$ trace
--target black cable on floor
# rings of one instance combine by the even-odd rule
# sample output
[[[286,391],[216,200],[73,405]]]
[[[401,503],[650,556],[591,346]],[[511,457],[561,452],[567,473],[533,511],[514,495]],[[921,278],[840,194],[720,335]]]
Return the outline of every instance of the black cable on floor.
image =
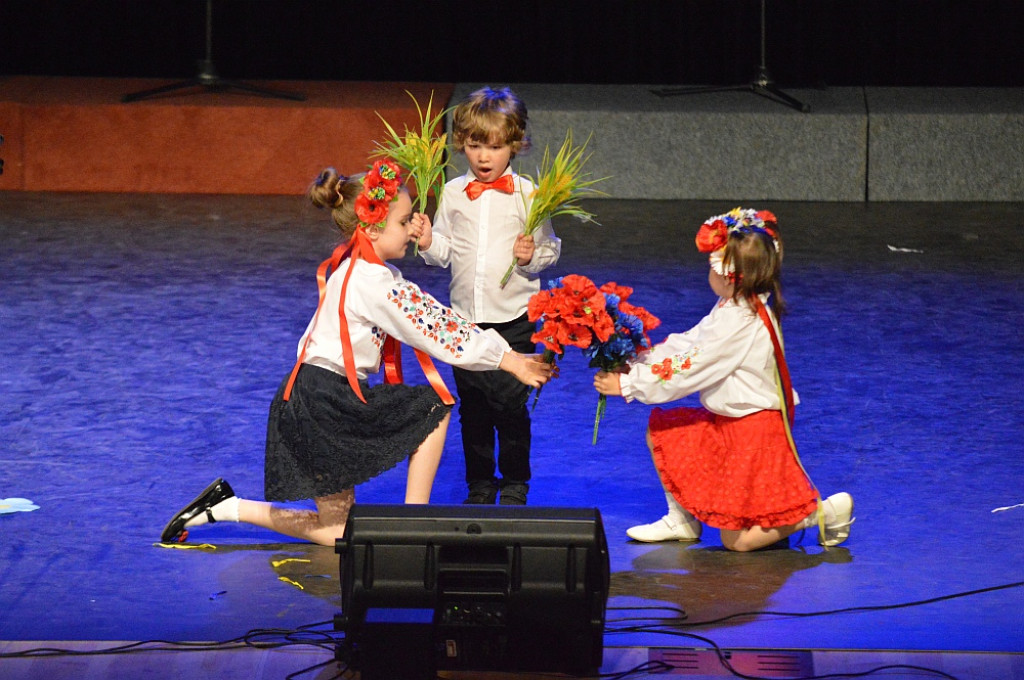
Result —
[[[955,593],[921,600],[885,605],[862,606],[812,612],[792,612],[758,611],[738,613],[707,621],[687,622],[687,613],[678,607],[609,607],[608,611],[637,611],[662,610],[677,613],[677,618],[654,618],[655,623],[648,625],[628,626],[621,628],[605,628],[605,634],[628,633],[651,633],[692,638],[708,644],[715,652],[724,668],[736,677],[746,680],[779,680],[745,675],[733,668],[719,646],[710,639],[677,630],[660,628],[667,625],[673,628],[706,626],[745,617],[769,616],[786,617],[811,617],[868,611],[884,611],[924,605],[1002,590],[1024,586],[1024,581],[1005,584]],[[886,670],[904,669],[930,674],[950,680],[958,679],[938,669],[903,664],[882,665],[862,672],[799,677],[790,680],[823,680],[827,678],[855,678],[864,677]],[[647,670],[639,667],[621,674],[615,674],[613,678],[624,678]],[[611,622],[639,620],[636,616]]]
[[[220,642],[183,642],[160,640],[141,641],[99,650],[75,650],[55,648],[42,648],[0,653],[0,658],[26,658],[72,656],[92,656],[164,651],[173,652],[230,650],[243,648],[272,649],[302,645],[332,651],[339,640],[334,630],[316,631],[316,627],[333,624],[331,620],[302,625],[294,629],[253,629],[241,636]],[[789,617],[811,617],[869,611],[883,611],[923,605],[991,592],[1024,586],[1024,581],[1005,584],[902,603],[853,607],[813,612],[778,612],[769,610],[738,613],[707,621],[686,622],[687,614],[681,608],[662,606],[623,607],[609,607],[608,611],[667,611],[677,613],[675,618],[656,619],[654,624],[605,629],[605,634],[646,633],[685,637],[703,642],[713,649],[724,667],[735,676],[747,680],[779,680],[742,674],[734,669],[717,643],[707,638],[678,630],[664,629],[658,626],[687,627],[706,626],[744,617],[768,616]],[[936,669],[900,664],[877,667],[863,672],[800,677],[791,680],[823,680],[833,678],[854,678],[865,677],[884,670],[905,669],[931,674],[953,680],[957,678]],[[612,680],[620,680],[639,673],[655,672],[664,673],[672,667],[664,662],[648,662],[627,671],[598,676]],[[332,659],[288,675],[287,680],[328,665],[336,660]],[[651,618],[630,618],[621,620],[651,620]],[[340,679],[346,671],[347,666],[335,677]]]
[[[770,616],[803,618],[847,613],[891,610],[925,605],[991,592],[1024,586],[1024,581],[966,591],[920,600],[894,604],[861,606],[811,612],[786,612],[766,610],[735,613],[715,619],[677,624],[693,627],[710,625],[745,617]],[[618,608],[608,607],[609,610],[635,611],[643,608],[624,607]],[[679,609],[679,611],[685,619],[686,613]]]

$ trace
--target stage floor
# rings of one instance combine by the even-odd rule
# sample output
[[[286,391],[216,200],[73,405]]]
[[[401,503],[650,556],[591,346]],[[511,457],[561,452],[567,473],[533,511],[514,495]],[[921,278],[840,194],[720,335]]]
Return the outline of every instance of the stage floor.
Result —
[[[947,676],[895,671],[883,677],[1024,678],[1024,550],[1024,456],[1024,340],[1024,204],[892,204],[771,202],[748,206],[774,210],[786,241],[787,353],[800,399],[795,434],[802,458],[823,494],[846,490],[855,497],[858,518],[846,545],[825,552],[810,533],[772,551],[729,554],[712,529],[696,544],[644,545],[626,539],[627,526],[660,518],[665,503],[642,438],[649,406],[612,401],[594,446],[590,444],[596,398],[583,357],[571,352],[535,409],[531,506],[598,506],[609,538],[612,572],[604,671],[622,671],[648,660],[656,649],[815,650],[814,674],[896,663],[946,669]],[[105,648],[111,640],[226,641],[256,629],[290,630],[331,619],[341,606],[334,550],[305,544],[247,526],[223,524],[195,530],[188,551],[158,547],[158,534],[170,515],[215,477],[225,476],[241,496],[261,498],[264,413],[316,303],[315,268],[335,243],[326,218],[295,197],[0,192],[0,441],[0,498],[27,497],[40,509],[0,515],[0,642],[0,652],[33,646]],[[587,203],[603,226],[556,222],[565,254],[550,276],[575,273],[636,288],[632,300],[664,319],[654,338],[692,326],[714,303],[693,237],[703,218],[735,207],[721,202],[605,200]],[[0,675],[7,677],[100,677],[123,662],[160,678],[192,656],[195,677],[281,677],[318,661],[284,649],[274,662],[192,654],[19,660],[0,657]],[[432,500],[459,504],[465,493],[455,417]],[[359,488],[360,502],[400,502],[405,472],[396,469]],[[409,258],[397,264],[409,278],[446,300],[446,273]],[[680,607],[687,618],[670,626],[671,611],[644,607]],[[331,667],[305,677],[335,677]],[[419,368],[407,368],[407,379],[420,381]]]

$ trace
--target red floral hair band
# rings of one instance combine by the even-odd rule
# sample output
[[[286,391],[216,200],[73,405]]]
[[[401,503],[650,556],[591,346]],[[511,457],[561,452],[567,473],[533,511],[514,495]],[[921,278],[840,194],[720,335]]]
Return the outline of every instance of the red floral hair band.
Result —
[[[723,264],[724,250],[731,234],[737,231],[746,230],[763,232],[770,235],[777,251],[778,245],[777,219],[774,214],[767,210],[757,211],[738,207],[727,213],[709,218],[702,224],[695,238],[698,252],[709,253],[709,261],[713,269],[721,275],[728,276],[735,272],[731,264],[727,272]]]
[[[402,180],[399,166],[390,160],[377,160],[363,179],[363,190],[355,200],[355,212],[361,227],[373,227],[380,228],[387,218],[390,203],[395,200],[402,184]]]

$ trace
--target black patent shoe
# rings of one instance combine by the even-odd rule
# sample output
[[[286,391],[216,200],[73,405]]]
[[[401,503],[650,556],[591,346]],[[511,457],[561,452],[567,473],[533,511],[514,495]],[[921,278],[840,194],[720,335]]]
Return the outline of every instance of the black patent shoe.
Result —
[[[216,522],[209,510],[219,503],[235,495],[230,485],[220,477],[207,487],[193,500],[173,517],[163,530],[160,539],[162,543],[173,543],[183,541],[186,535],[185,525],[188,521],[205,512],[210,523]]]

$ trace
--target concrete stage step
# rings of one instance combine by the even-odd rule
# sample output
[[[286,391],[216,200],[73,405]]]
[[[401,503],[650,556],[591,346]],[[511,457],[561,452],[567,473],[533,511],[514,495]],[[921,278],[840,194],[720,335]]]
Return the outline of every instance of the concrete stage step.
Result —
[[[613,176],[600,187],[614,198],[671,199],[843,201],[1024,201],[1024,89],[838,88],[783,91],[811,108],[806,114],[748,90],[666,96],[655,95],[656,86],[512,84],[528,106],[535,150],[520,159],[523,172],[534,173],[546,145],[556,150],[570,127],[579,143],[591,136],[589,170],[593,177]],[[483,84],[465,82],[455,87],[453,103]]]

